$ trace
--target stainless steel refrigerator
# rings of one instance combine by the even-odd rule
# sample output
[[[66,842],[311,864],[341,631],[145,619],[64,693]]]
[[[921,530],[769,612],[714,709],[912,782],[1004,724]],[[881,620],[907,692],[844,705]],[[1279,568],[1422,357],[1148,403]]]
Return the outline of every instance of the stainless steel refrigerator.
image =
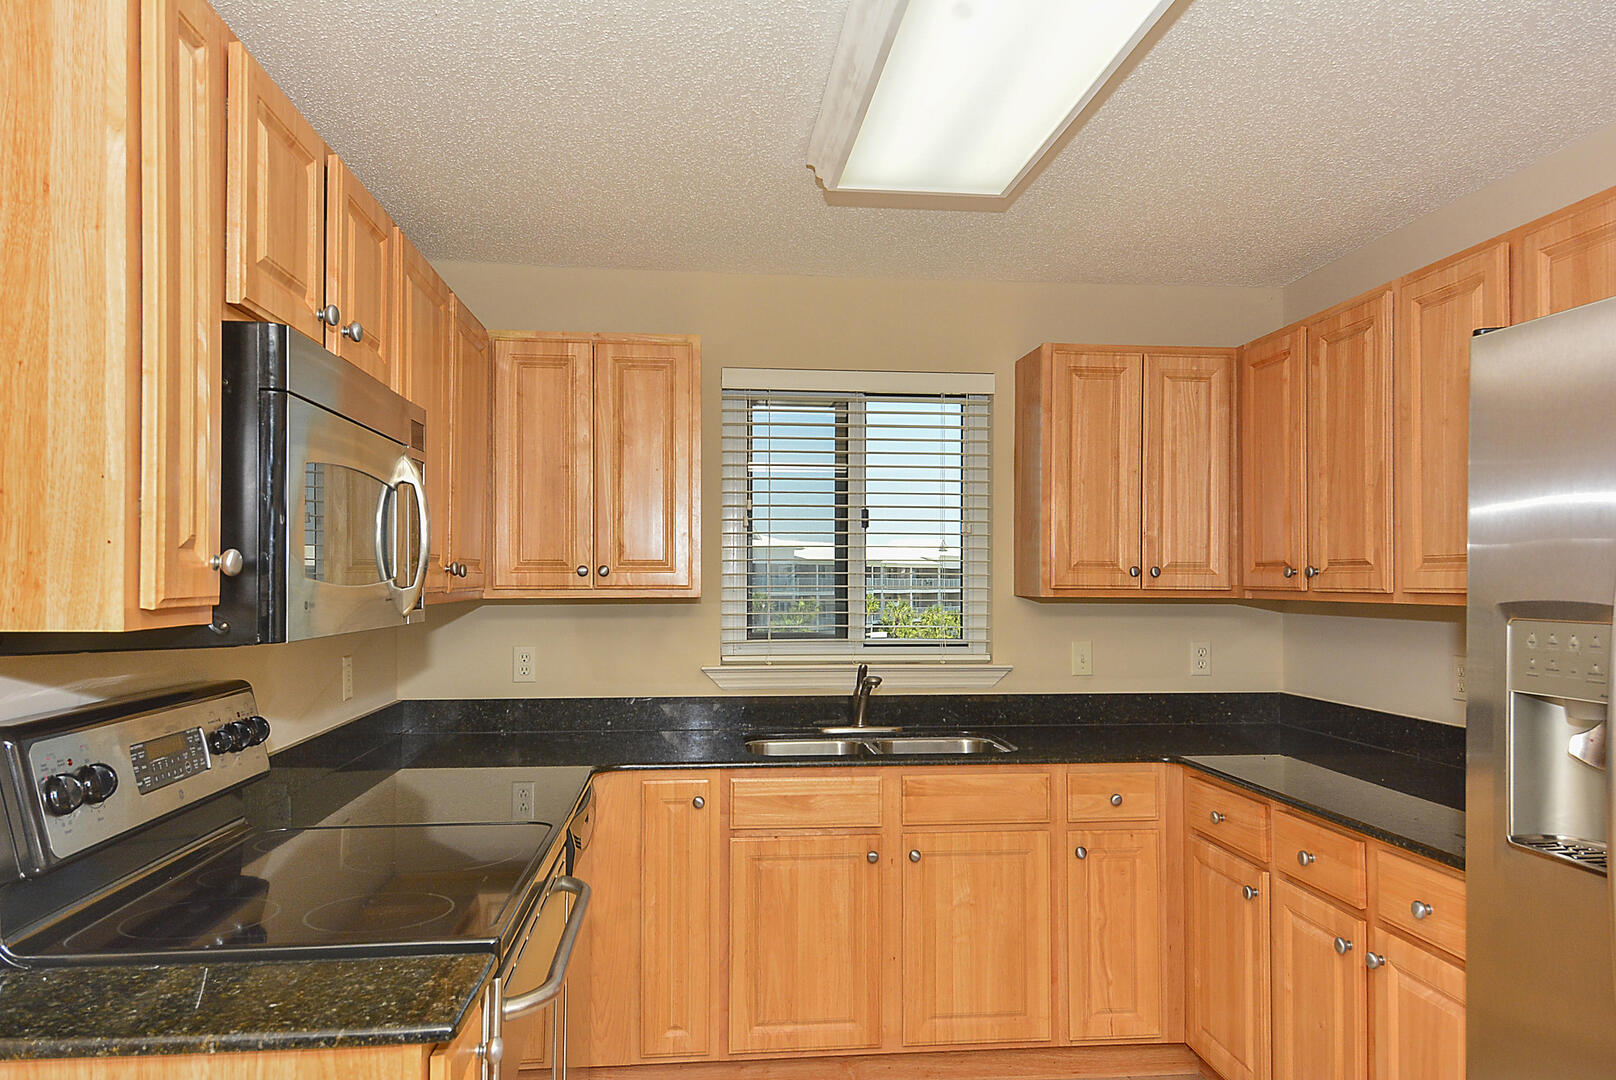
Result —
[[[1613,604],[1616,600],[1616,300],[1607,300],[1471,339],[1467,759],[1467,1067],[1469,1080],[1612,1080],[1616,1075],[1616,976],[1612,892],[1606,857],[1615,769],[1606,765]]]

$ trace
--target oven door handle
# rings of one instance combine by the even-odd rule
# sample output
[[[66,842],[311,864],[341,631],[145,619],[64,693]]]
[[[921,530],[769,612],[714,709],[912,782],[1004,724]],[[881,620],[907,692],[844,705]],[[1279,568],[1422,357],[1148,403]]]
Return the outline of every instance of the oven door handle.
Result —
[[[419,531],[419,546],[414,574],[409,585],[400,589],[389,580],[389,591],[393,596],[401,616],[407,617],[419,602],[424,588],[430,556],[430,515],[423,476],[419,468],[407,453],[399,457],[388,487],[393,490],[395,545],[400,529],[396,509],[399,503],[395,490],[401,485],[408,485],[414,488]]]
[[[512,1020],[545,1006],[559,995],[565,983],[568,965],[587,910],[591,892],[587,883],[573,876],[558,876],[554,882],[550,892],[566,892],[575,896],[575,902],[567,918],[545,981],[530,991],[506,998],[501,1002],[500,1012],[503,1020]]]

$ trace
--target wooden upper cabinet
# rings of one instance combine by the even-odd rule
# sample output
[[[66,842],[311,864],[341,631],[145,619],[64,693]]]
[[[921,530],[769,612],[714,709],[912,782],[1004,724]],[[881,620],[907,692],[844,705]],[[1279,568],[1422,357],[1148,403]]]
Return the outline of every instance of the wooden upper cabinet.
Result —
[[[1095,830],[1068,832],[1067,872],[1068,1026],[1072,1040],[1134,1039],[1160,1037],[1164,1032],[1163,1010],[1164,912],[1162,836],[1156,830]]]
[[[1518,286],[1516,313],[1520,321],[1538,318],[1616,295],[1616,191],[1608,191],[1549,215],[1512,234],[1512,244],[1517,254]]]
[[[1226,1080],[1265,1080],[1270,1074],[1270,1025],[1269,873],[1202,840],[1192,838],[1187,849],[1185,903],[1187,926],[1186,1043]]]
[[[1052,1038],[1052,956],[1050,832],[1043,830],[904,834],[902,874],[902,1042],[907,1046],[1046,1041]]]
[[[1509,244],[1498,242],[1410,275],[1396,285],[1397,486],[1397,586],[1400,593],[1466,593],[1467,536],[1469,357],[1472,330],[1509,324]]]
[[[590,590],[594,579],[593,484],[594,425],[592,343],[586,338],[501,338],[494,343],[493,469],[496,506],[490,588],[514,590]]]
[[[452,346],[450,359],[449,430],[445,433],[450,451],[448,482],[448,516],[443,519],[449,535],[445,545],[449,558],[463,566],[465,573],[450,584],[450,595],[480,595],[487,581],[488,528],[490,515],[490,454],[492,395],[492,357],[488,332],[466,306],[451,295]]]
[[[398,355],[398,366],[404,394],[426,411],[426,495],[433,523],[428,546],[428,562],[425,593],[440,597],[457,585],[459,579],[448,571],[448,542],[454,510],[449,497],[452,435],[457,418],[451,395],[451,295],[446,285],[415,247],[395,226],[390,244],[395,262],[391,272],[397,284],[397,301],[390,335]]]
[[[219,573],[210,562],[220,552],[221,338],[225,255],[227,27],[204,0],[150,0],[142,5],[142,332],[141,397],[140,606],[145,610],[210,609],[219,600]]]
[[[594,347],[595,471],[595,588],[611,590],[691,588],[698,584],[699,568],[694,557],[700,512],[699,444],[700,384],[699,353],[693,341],[599,340]]]
[[[1291,883],[1276,879],[1272,916],[1273,1026],[1273,1080],[1365,1080],[1368,1074],[1369,1026],[1364,957],[1367,946],[1366,924],[1357,917]]]
[[[1296,326],[1248,344],[1240,353],[1240,476],[1242,575],[1246,588],[1300,591],[1306,589],[1307,497],[1307,338],[1304,330]]]
[[[325,329],[325,347],[400,393],[408,391],[408,376],[395,341],[395,245],[398,234],[388,214],[335,154],[328,154],[326,165],[325,297],[341,312],[338,324]]]
[[[645,781],[641,787],[641,893],[640,1051],[647,1058],[702,1057],[714,1050],[712,976],[715,941],[719,831],[716,777],[686,777]]]
[[[1234,531],[1233,483],[1235,354],[1226,350],[1203,354],[1150,352],[1144,355],[1143,508],[1143,584],[1146,589],[1226,590],[1234,586]]]
[[[1376,1080],[1463,1080],[1466,1074],[1465,995],[1465,970],[1428,951],[1377,929],[1372,936],[1372,950],[1384,962],[1368,975],[1374,1035],[1373,1062],[1370,1075]]]
[[[326,147],[315,131],[239,42],[229,43],[228,163],[225,300],[263,319],[284,323],[322,342],[327,325],[318,317],[326,302]]]
[[[1308,323],[1308,561],[1309,589],[1318,592],[1390,593],[1393,586],[1393,439],[1392,291],[1388,289],[1366,296]]]
[[[729,1050],[735,1053],[770,1050],[799,1052],[876,1047],[881,1041],[885,877],[888,872],[879,862],[883,847],[881,833],[866,834],[731,838],[729,849]]]

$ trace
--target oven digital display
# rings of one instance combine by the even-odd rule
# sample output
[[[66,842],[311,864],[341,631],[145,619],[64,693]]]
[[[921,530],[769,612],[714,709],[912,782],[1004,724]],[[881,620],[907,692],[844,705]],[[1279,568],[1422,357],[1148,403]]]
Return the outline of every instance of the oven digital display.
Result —
[[[199,726],[135,744],[130,747],[131,766],[138,790],[143,794],[179,781],[204,771],[209,767],[203,734]]]

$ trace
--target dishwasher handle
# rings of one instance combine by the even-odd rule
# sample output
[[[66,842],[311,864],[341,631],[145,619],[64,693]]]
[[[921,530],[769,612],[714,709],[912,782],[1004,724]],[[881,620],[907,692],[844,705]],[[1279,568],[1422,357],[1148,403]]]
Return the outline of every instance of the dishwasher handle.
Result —
[[[506,998],[500,1003],[500,1013],[503,1020],[513,1020],[545,1006],[559,995],[564,985],[572,952],[583,923],[591,893],[589,885],[578,877],[560,876],[554,880],[551,891],[571,893],[575,898],[575,903],[567,918],[545,981],[532,990]]]

